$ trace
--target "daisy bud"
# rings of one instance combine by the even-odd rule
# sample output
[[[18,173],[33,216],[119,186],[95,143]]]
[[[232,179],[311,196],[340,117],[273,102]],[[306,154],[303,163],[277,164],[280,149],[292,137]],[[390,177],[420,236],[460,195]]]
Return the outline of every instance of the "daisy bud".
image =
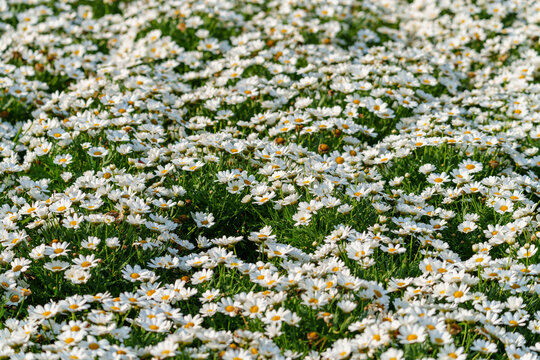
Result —
[[[330,147],[326,144],[320,144],[318,148],[318,152],[322,154],[325,153],[327,153],[330,149]]]

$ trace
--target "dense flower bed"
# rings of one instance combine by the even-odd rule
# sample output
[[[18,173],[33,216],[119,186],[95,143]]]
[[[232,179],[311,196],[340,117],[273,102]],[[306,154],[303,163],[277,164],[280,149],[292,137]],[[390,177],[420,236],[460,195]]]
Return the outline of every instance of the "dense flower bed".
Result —
[[[303,359],[485,359],[489,358],[538,359],[540,352],[540,265],[537,205],[540,193],[540,75],[540,5],[534,0],[491,1],[369,0],[214,1],[184,0],[84,1],[0,0],[0,298],[0,359],[133,359],[138,358]]]

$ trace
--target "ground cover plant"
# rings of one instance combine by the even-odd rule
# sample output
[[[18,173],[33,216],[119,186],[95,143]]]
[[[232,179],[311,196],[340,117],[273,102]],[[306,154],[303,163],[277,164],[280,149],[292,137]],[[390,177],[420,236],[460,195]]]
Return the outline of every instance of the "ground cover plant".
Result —
[[[538,359],[540,352],[540,269],[538,204],[540,192],[539,40],[540,6],[535,0],[490,1],[480,0],[251,1],[183,0],[84,1],[0,0],[0,358],[21,359],[394,359]]]

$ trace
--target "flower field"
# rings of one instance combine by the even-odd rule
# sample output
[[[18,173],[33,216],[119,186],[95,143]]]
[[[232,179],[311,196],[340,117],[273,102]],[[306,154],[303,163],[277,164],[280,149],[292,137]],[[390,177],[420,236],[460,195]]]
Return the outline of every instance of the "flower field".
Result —
[[[361,0],[246,0],[0,0],[0,359],[384,359],[491,359],[534,360],[540,358],[540,223],[537,206],[540,197],[540,4],[535,0]]]

